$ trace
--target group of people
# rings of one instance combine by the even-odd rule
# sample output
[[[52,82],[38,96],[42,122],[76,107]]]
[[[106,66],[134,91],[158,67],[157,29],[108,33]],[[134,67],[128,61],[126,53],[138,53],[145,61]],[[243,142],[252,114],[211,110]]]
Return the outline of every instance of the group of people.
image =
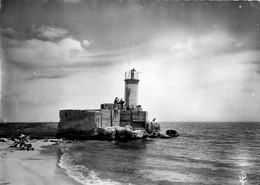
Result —
[[[14,142],[11,146],[10,144],[10,147],[14,147],[17,148],[17,147],[21,150],[25,150],[29,151],[30,150],[34,150],[34,148],[33,148],[31,143],[30,142],[29,136],[26,137],[24,134],[21,134],[18,138],[14,138]]]
[[[121,97],[120,101],[118,97],[116,97],[114,101],[114,110],[115,114],[118,114],[119,112],[119,110],[121,110],[125,108],[125,104],[124,106],[125,102]]]
[[[125,101],[121,98],[120,100],[117,96],[114,101],[114,109],[115,113],[118,113],[119,110],[127,110],[127,108],[125,104]],[[131,105],[133,106],[128,108],[132,111],[142,111],[142,109],[141,105],[136,105],[138,106]]]
[[[118,109],[123,109],[124,107],[125,102],[121,97],[120,101],[118,97],[116,97],[114,101],[114,105],[116,108],[116,106],[120,108]]]
[[[137,105],[136,107],[133,105],[132,104],[131,110],[134,111],[139,111],[137,112],[142,111],[142,109],[141,105]]]

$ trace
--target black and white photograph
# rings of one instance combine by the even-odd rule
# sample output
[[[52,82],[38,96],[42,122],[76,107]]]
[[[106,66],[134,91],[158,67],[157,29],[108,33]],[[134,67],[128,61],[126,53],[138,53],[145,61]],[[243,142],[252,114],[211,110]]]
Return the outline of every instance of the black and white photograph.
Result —
[[[260,1],[165,0],[0,0],[0,170],[0,185],[236,185],[260,185]]]

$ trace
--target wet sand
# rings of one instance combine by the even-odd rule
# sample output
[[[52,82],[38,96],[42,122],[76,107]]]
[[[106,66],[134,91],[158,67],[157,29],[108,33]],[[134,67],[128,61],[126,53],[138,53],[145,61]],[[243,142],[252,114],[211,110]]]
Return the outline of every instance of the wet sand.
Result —
[[[45,142],[41,140],[36,141],[32,142],[33,148],[34,146],[34,151],[21,150],[14,148],[9,148],[9,145],[13,142],[0,142],[0,185],[5,185],[9,184],[14,185],[51,185],[55,184],[70,185],[81,185],[72,179],[67,175],[65,170],[59,167],[59,159],[62,153],[59,147],[52,142]]]

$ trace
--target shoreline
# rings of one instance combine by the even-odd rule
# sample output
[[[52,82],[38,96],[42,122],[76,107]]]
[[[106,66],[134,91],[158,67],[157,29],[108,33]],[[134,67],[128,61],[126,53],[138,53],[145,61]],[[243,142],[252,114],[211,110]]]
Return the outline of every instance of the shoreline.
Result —
[[[34,151],[21,150],[14,148],[9,148],[9,145],[13,142],[9,141],[4,143],[0,143],[0,178],[0,185],[31,185],[29,184],[38,185],[51,185],[55,184],[72,185],[82,185],[73,179],[67,174],[65,169],[62,169],[59,165],[59,161],[62,154],[61,148],[57,145],[52,142],[45,142],[42,140],[37,140],[32,142],[33,148],[34,146]]]

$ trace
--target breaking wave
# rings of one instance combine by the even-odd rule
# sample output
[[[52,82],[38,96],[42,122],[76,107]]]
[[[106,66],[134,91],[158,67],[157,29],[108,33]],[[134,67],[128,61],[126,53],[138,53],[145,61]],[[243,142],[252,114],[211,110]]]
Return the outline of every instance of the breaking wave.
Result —
[[[64,150],[61,149],[63,154],[61,155],[59,164],[58,164],[62,169],[66,170],[67,175],[76,181],[82,184],[104,185],[121,185],[121,183],[110,180],[105,180],[98,177],[98,173],[95,172],[82,165],[76,164],[74,164],[81,160],[80,159],[79,155],[72,155],[68,153],[65,153]]]

